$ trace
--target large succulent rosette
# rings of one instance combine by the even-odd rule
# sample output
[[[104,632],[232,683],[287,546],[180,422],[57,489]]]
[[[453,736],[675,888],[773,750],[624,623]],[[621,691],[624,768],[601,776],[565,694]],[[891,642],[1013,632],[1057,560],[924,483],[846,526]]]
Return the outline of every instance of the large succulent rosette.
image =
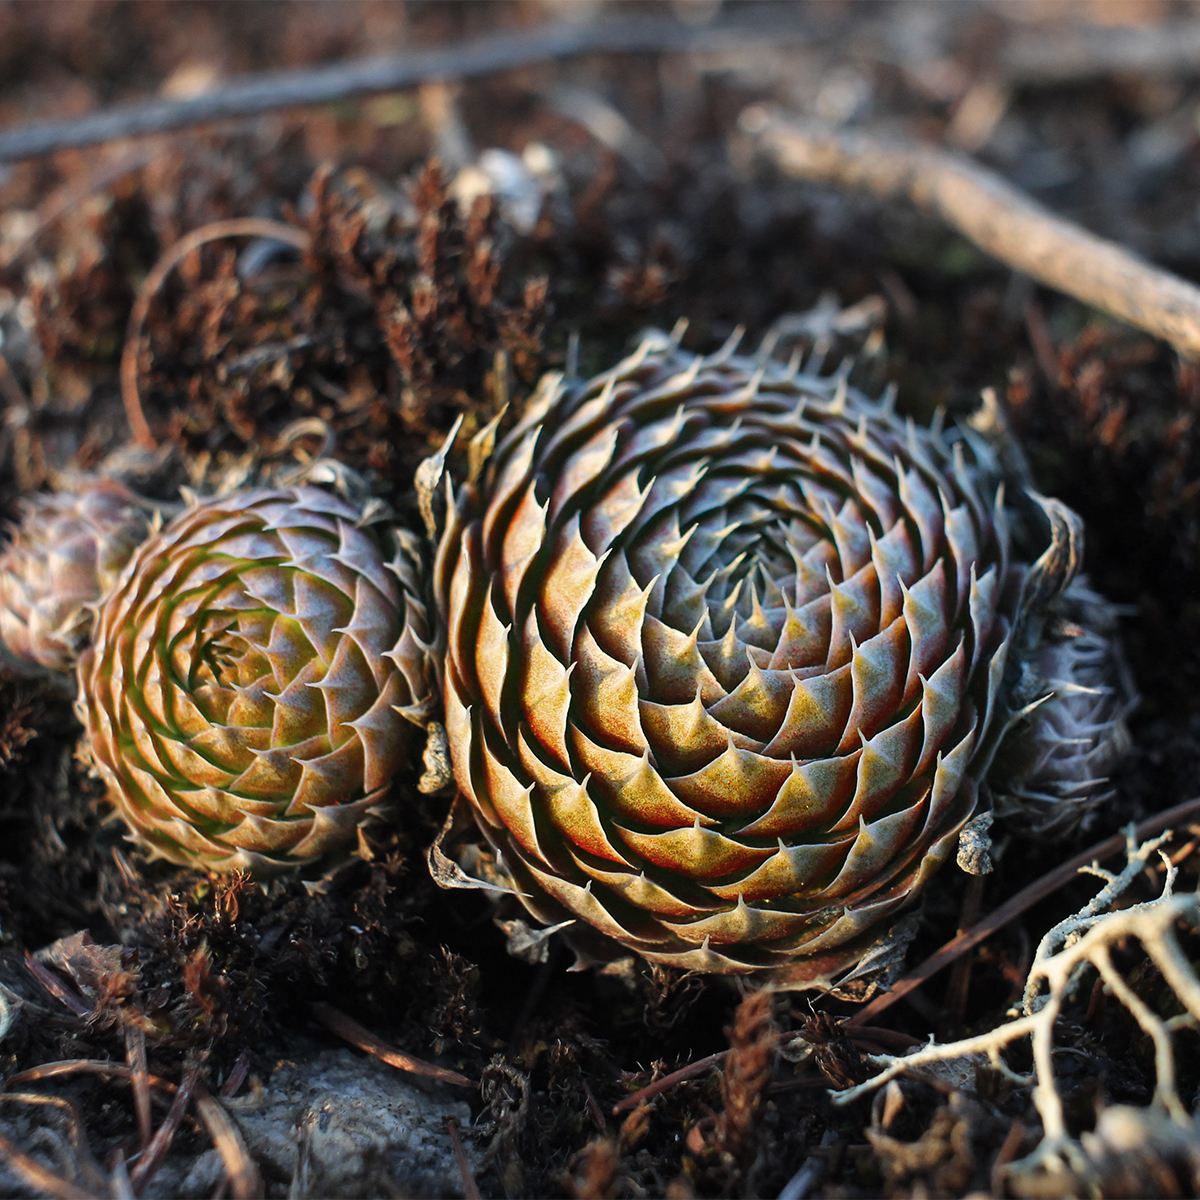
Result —
[[[109,478],[91,477],[81,481],[73,493],[41,495],[23,502],[21,515],[0,558],[0,641],[12,666],[71,672],[91,626],[93,605],[114,582],[137,545],[148,535],[148,515],[125,485]]]
[[[447,729],[457,783],[526,906],[548,924],[574,917],[649,959],[713,973],[774,969],[798,984],[827,980],[859,958],[948,855],[976,803],[976,784],[990,754],[997,695],[1022,572],[1011,567],[998,471],[986,445],[971,434],[913,427],[836,379],[734,354],[694,357],[659,335],[613,370],[585,383],[553,386],[456,498],[434,572],[449,631],[444,689]]]
[[[247,869],[260,877],[315,861],[353,842],[361,818],[379,804],[404,755],[412,722],[424,724],[430,702],[426,612],[420,600],[415,541],[403,533],[395,557],[385,557],[383,544],[351,504],[314,486],[238,493],[194,505],[142,545],[100,607],[92,647],[81,659],[79,712],[112,801],[140,841],[163,858],[220,871]]]

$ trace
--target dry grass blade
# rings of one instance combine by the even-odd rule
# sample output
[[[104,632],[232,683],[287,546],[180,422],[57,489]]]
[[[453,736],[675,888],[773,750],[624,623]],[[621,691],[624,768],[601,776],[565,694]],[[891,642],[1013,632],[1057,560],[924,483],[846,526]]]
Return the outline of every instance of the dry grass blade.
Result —
[[[154,1135],[141,1158],[134,1167],[131,1177],[131,1187],[139,1195],[150,1179],[168,1150],[181,1123],[199,1078],[200,1064],[191,1064],[186,1070],[170,1109],[159,1128]]]
[[[1122,851],[1126,845],[1126,835],[1121,833],[1099,842],[1035,881],[970,929],[952,939],[916,968],[897,981],[888,992],[882,993],[847,1020],[848,1025],[865,1025],[941,970],[1042,899],[1056,891],[1076,876],[1080,869],[1096,861],[1102,861]],[[1195,798],[1148,818],[1136,827],[1136,836],[1140,841],[1195,817],[1200,811],[1200,798]]]
[[[232,1070],[222,1086],[219,1093],[222,1098],[230,1098],[236,1095],[248,1073],[249,1067],[249,1058],[244,1050],[239,1055]]]
[[[481,1194],[468,1161],[459,1137],[456,1122],[452,1119],[447,1119],[447,1129],[455,1156],[456,1162],[460,1173],[464,1200],[480,1200]]]
[[[328,1029],[356,1047],[374,1055],[390,1065],[407,1072],[457,1086],[474,1087],[479,1085],[459,1073],[434,1065],[394,1048],[336,1008],[323,1003],[313,1003],[309,1006],[316,1019]]]
[[[1131,252],[1049,212],[998,175],[957,153],[856,132],[836,131],[818,124],[785,119],[756,107],[742,115],[742,126],[784,171],[796,177],[866,191],[885,201],[906,200],[945,221],[984,251],[1038,281],[1170,342],[1182,355],[1200,356],[1200,288],[1143,260]]]
[[[93,1015],[93,1007],[79,993],[68,987],[51,971],[25,952],[25,965],[43,987],[47,991],[77,1016],[86,1019]]]
[[[124,1033],[127,1061],[130,1068],[135,1110],[139,1131],[139,1146],[144,1151],[151,1140],[152,1129],[145,1032],[140,1025],[131,1022],[125,1026]]]
[[[73,1059],[44,1064],[10,1076],[7,1081],[8,1085],[37,1082],[43,1080],[78,1073],[89,1073],[115,1078],[131,1080],[133,1075],[132,1068],[123,1064],[87,1059]],[[170,1092],[176,1091],[176,1085],[155,1075],[148,1074],[146,1078],[151,1087]]]
[[[287,243],[302,251],[308,248],[311,240],[307,232],[292,225],[263,218],[234,218],[210,223],[187,234],[165,252],[139,287],[129,318],[120,364],[120,384],[127,418],[136,443],[142,448],[153,449],[157,443],[142,410],[138,382],[138,364],[142,330],[154,297],[172,270],[189,254],[210,242],[232,237],[265,237]]]
[[[250,1156],[240,1131],[221,1104],[198,1081],[195,1086],[195,1102],[197,1110],[223,1162],[232,1196],[237,1200],[253,1200],[263,1194],[263,1184],[259,1168]]]

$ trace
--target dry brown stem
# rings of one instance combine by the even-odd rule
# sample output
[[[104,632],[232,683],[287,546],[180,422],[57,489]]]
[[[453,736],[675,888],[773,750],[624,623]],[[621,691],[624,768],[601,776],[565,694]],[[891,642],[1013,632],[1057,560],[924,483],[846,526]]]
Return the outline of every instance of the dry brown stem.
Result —
[[[1102,861],[1120,852],[1126,844],[1125,834],[1117,834],[1094,845],[1035,881],[969,929],[957,935],[917,967],[897,981],[888,992],[879,994],[865,1007],[848,1019],[847,1025],[864,1025],[944,968],[1042,899],[1056,891],[1090,863]],[[1144,839],[1192,819],[1200,810],[1200,798],[1195,798],[1148,818],[1136,827],[1136,838]]]
[[[459,1170],[464,1200],[481,1200],[481,1194],[458,1134],[457,1126],[454,1120],[447,1120],[447,1127],[456,1161]]]
[[[613,1108],[613,1114],[619,1116],[632,1111],[655,1096],[669,1090],[678,1084],[694,1078],[723,1063],[729,1054],[729,1050],[723,1050],[691,1063],[657,1080],[618,1102]]]
[[[353,1045],[374,1055],[390,1065],[409,1073],[464,1087],[477,1087],[475,1083],[459,1073],[440,1067],[398,1050],[382,1040],[341,1011],[325,1003],[314,1003],[309,1006],[317,1020],[327,1028]]]
[[[182,100],[164,99],[100,111],[81,118],[35,123],[0,132],[0,163],[9,163],[54,152],[297,106],[321,105],[348,98],[411,88],[430,80],[463,79],[591,53],[714,50],[765,43],[774,45],[807,41],[814,36],[809,26],[793,21],[734,27],[693,27],[671,19],[633,18],[584,23],[572,21],[491,35],[467,43],[312,68],[248,76],[198,96]]]
[[[192,1063],[186,1069],[167,1116],[155,1132],[142,1157],[133,1168],[130,1178],[132,1186],[139,1193],[153,1175],[171,1146],[177,1131],[182,1122],[199,1078],[200,1068],[199,1063]]]
[[[131,1021],[124,1029],[127,1059],[130,1069],[135,1111],[139,1130],[140,1146],[144,1152],[150,1141],[152,1134],[151,1108],[145,1033],[141,1026]]]
[[[1139,258],[1128,250],[1055,215],[991,171],[961,155],[934,147],[789,119],[755,106],[742,114],[741,126],[783,170],[794,177],[865,191],[884,201],[906,200],[947,223],[987,253],[1040,282],[1170,342],[1183,356],[1200,356],[1200,288]]]
[[[846,1104],[917,1068],[955,1059],[986,1055],[997,1071],[1022,1087],[1034,1083],[1032,1098],[1042,1121],[1043,1139],[1034,1152],[1011,1170],[1057,1169],[1065,1164],[1085,1178],[1095,1171],[1087,1150],[1069,1135],[1064,1099],[1057,1087],[1054,1063],[1056,1024],[1083,968],[1091,966],[1133,1018],[1153,1046],[1156,1083],[1153,1099],[1145,1113],[1161,1116],[1179,1135],[1194,1138],[1193,1123],[1176,1089],[1176,1058],[1171,1034],[1195,1027],[1200,1018],[1200,981],[1177,938],[1177,926],[1182,922],[1194,929],[1200,924],[1200,896],[1173,894],[1176,871],[1165,854],[1160,854],[1167,871],[1160,897],[1113,912],[1113,904],[1141,874],[1168,834],[1138,845],[1133,826],[1126,831],[1127,864],[1118,875],[1094,867],[1091,872],[1106,880],[1106,886],[1079,912],[1054,926],[1041,940],[1029,972],[1020,1016],[975,1037],[943,1045],[932,1042],[904,1056],[883,1055],[870,1057],[879,1072],[863,1083],[833,1094],[834,1103]],[[1112,950],[1135,940],[1159,972],[1182,1012],[1165,1020],[1142,999],[1113,963]],[[1017,1074],[1002,1060],[1001,1051],[1013,1042],[1030,1037],[1034,1070],[1029,1078]]]

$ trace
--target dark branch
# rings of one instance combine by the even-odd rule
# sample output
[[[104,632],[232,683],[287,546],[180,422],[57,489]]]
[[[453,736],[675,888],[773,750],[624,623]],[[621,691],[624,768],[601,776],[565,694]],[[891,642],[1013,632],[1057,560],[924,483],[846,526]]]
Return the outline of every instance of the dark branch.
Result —
[[[724,50],[752,44],[812,41],[811,32],[798,22],[768,26],[742,21],[735,25],[693,28],[675,21],[655,19],[626,19],[587,23],[561,23],[527,31],[507,32],[462,44],[322,67],[250,76],[194,98],[182,100],[157,100],[100,111],[78,119],[37,123],[0,132],[0,164],[41,156],[63,149],[81,147],[220,120],[250,116],[288,107],[319,105],[356,96],[405,89],[431,80],[468,78],[596,52],[660,52],[674,50]]]

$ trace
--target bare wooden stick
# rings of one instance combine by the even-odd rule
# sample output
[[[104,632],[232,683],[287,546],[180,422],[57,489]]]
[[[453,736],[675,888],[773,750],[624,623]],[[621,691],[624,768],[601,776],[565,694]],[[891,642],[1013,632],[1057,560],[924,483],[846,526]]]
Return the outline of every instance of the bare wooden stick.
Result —
[[[1174,76],[1193,77],[1200,57],[1200,26],[1186,17],[1156,24],[1132,25],[1095,25],[1083,21],[1058,28],[1034,27],[1017,30],[1006,39],[999,60],[1001,79],[1012,85],[1047,85],[1107,79],[1116,74],[1136,74],[1154,77]]]
[[[787,119],[757,106],[744,112],[740,123],[769,157],[791,176],[866,191],[885,201],[906,200],[945,221],[989,254],[1038,281],[1164,339],[1187,357],[1200,356],[1200,288],[1143,260],[1126,249],[1049,212],[1018,189],[966,157],[937,148]]]
[[[248,76],[188,100],[158,100],[101,111],[78,119],[34,123],[0,133],[0,164],[55,152],[226,119],[250,116],[289,107],[319,105],[356,96],[406,89],[431,80],[469,78],[590,53],[728,49],[732,46],[814,40],[814,32],[802,21],[751,23],[742,20],[732,26],[691,27],[675,20],[627,18],[586,23],[566,22],[537,29],[500,33],[462,44],[313,68]]]

